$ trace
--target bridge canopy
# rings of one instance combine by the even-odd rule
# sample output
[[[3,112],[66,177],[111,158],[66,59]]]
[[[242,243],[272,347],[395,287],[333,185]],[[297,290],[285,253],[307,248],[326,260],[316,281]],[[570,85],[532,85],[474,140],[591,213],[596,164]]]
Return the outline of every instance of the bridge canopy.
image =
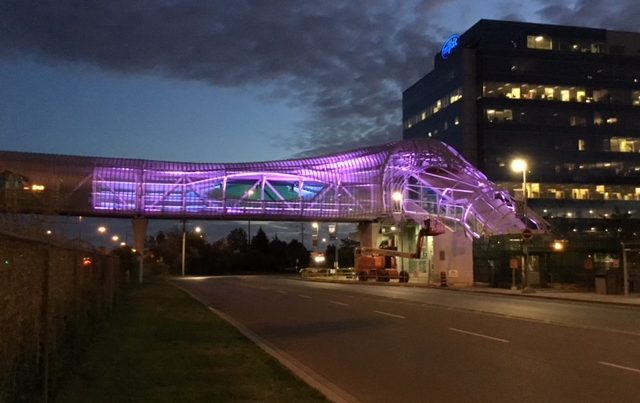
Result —
[[[420,224],[427,220],[436,220],[453,230],[460,228],[470,236],[519,232],[526,226],[515,214],[515,202],[509,193],[498,188],[447,144],[432,139],[421,139],[396,142],[318,157],[277,161],[245,163],[199,163],[156,161],[131,159],[71,156],[0,151],[0,187],[4,193],[1,202],[4,211],[37,212],[88,216],[239,220],[318,221],[356,222],[383,220],[413,220]],[[528,211],[528,227],[540,228],[546,224],[532,211]]]

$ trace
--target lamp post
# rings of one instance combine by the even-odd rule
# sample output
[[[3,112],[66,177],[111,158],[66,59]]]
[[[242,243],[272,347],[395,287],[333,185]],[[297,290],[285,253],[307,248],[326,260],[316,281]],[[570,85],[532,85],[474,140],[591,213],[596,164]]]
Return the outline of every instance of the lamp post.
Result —
[[[183,232],[182,242],[181,265],[181,275],[185,277],[186,263],[186,234],[187,236],[186,229],[186,219],[184,219],[182,228]],[[197,234],[202,234],[202,229],[200,226],[196,226],[193,231]],[[200,235],[201,239],[204,235]]]
[[[315,249],[318,245],[319,226],[318,222],[314,222],[312,223],[312,227],[314,230],[314,234],[312,234],[312,247]]]
[[[527,208],[527,197],[528,199],[526,180],[526,173],[528,168],[528,164],[526,160],[518,157],[511,162],[511,169],[515,172],[522,172],[522,201],[523,211],[522,213],[526,231],[528,227]],[[529,257],[527,240],[523,236],[522,241],[523,262],[522,293],[534,292],[528,283],[528,273]]]

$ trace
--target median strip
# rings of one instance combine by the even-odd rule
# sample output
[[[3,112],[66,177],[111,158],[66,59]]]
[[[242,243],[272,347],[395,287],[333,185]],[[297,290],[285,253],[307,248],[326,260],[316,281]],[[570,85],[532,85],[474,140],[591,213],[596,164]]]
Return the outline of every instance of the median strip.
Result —
[[[449,330],[465,334],[479,337],[483,338],[504,343],[509,343],[510,341],[508,340],[490,336],[478,333],[468,331],[460,329],[454,328],[449,328]]]
[[[600,361],[598,361],[599,364],[612,367],[629,371],[633,372],[640,373],[640,369],[624,366],[612,363]]]
[[[394,314],[385,312],[384,311],[380,311],[374,310],[373,312],[383,315],[384,315],[396,318],[402,319],[406,319],[406,317],[404,316]]]

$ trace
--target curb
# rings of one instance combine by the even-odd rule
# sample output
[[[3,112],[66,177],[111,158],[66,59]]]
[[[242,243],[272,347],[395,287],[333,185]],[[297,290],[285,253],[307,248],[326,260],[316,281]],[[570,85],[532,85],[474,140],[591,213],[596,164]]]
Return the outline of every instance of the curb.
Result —
[[[357,284],[361,286],[392,286],[401,287],[424,288],[438,290],[464,292],[483,294],[505,297],[530,298],[534,298],[550,300],[589,303],[605,305],[610,305],[622,307],[640,308],[640,303],[636,303],[617,301],[609,301],[574,298],[562,296],[545,295],[541,293],[531,293],[527,294],[517,293],[510,293],[494,292],[490,290],[469,288],[458,288],[454,286],[450,287],[441,287],[434,285],[418,283],[413,283],[399,284],[395,283],[391,284],[387,283],[347,281],[332,279],[325,279],[318,278],[308,279],[300,278],[299,281],[312,281],[345,284]]]
[[[359,400],[311,369],[271,344],[226,314],[210,306],[204,301],[194,294],[173,282],[168,282],[205,306],[208,310],[217,315],[232,326],[249,339],[265,352],[276,360],[309,386],[318,391],[331,401],[337,403],[357,403],[361,401]]]

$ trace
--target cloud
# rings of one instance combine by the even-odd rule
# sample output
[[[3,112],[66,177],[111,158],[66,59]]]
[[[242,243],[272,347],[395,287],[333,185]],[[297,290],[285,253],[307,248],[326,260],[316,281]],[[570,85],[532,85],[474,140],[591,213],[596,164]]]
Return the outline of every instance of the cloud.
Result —
[[[294,151],[317,150],[328,144],[335,150],[399,139],[401,134],[401,91],[429,70],[437,42],[426,33],[436,29],[428,15],[447,1],[438,0],[415,0],[398,2],[394,0],[347,0],[326,2],[294,0],[259,1],[197,0],[9,0],[0,4],[0,57],[7,58],[26,56],[50,63],[84,63],[98,66],[104,70],[124,74],[153,74],[184,80],[194,80],[224,87],[265,86],[265,97],[285,101],[311,112],[311,119],[300,123],[300,133],[292,138],[280,139]]]
[[[571,2],[562,2],[554,0],[541,0],[543,7],[537,12],[541,17],[551,23],[566,25],[579,26],[637,32],[640,18],[640,3],[636,0],[578,0]]]
[[[463,18],[450,13],[459,5],[469,8],[476,3],[454,0],[343,0],[322,1],[306,0],[108,0],[0,0],[0,58],[28,57],[49,63],[83,63],[121,74],[154,74],[174,79],[199,81],[220,87],[263,87],[266,99],[283,101],[310,113],[310,118],[300,122],[298,133],[274,140],[298,154],[336,151],[399,139],[401,135],[401,91],[430,70],[434,54],[451,28],[439,24],[456,25],[456,21],[441,21],[433,16],[447,8],[450,18]],[[640,4],[637,0],[579,0],[575,2],[539,0],[527,5],[527,11],[539,3],[537,16],[550,22],[635,30]],[[506,0],[488,9],[515,19],[527,19],[518,2]]]

